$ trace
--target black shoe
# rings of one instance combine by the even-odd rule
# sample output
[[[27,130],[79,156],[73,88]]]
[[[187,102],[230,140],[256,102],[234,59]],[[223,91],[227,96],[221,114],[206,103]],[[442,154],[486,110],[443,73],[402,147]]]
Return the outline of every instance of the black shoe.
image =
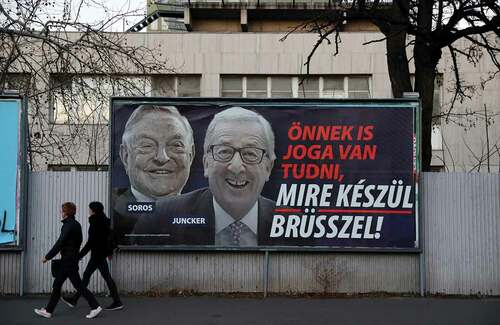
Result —
[[[120,302],[113,302],[112,304],[105,308],[103,309],[108,310],[119,310],[124,308],[123,304]]]
[[[66,303],[69,307],[73,308],[75,307],[77,302],[73,298],[69,297],[67,297],[61,296],[62,301]]]

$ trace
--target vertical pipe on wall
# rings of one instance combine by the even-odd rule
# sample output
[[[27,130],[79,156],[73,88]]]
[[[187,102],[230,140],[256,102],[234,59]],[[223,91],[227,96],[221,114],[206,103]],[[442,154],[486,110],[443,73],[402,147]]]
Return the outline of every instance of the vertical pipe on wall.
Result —
[[[420,296],[423,297],[425,296],[425,271],[426,273],[425,266],[425,254],[423,250],[419,255],[419,265],[420,285]]]
[[[268,280],[269,260],[269,251],[266,250],[264,254],[263,267],[263,288],[264,298],[268,297],[267,296],[268,286]]]
[[[425,229],[426,217],[423,212],[423,204],[422,200],[423,196],[422,190],[423,190],[426,184],[425,175],[422,171],[421,166],[421,160],[422,144],[419,140],[418,144],[417,175],[417,180],[416,187],[418,191],[417,195],[418,203],[416,208],[418,212],[419,216],[418,225],[419,223],[419,233],[416,234],[419,238],[419,246],[421,250],[419,257],[419,264],[420,286],[420,294],[422,297],[425,296],[426,286],[426,255],[425,251],[426,247],[425,242]],[[420,99],[417,111],[418,120],[417,125],[417,134],[419,137],[422,133],[422,102]]]
[[[423,195],[420,190],[422,188],[426,185],[423,184],[425,175],[424,173],[420,173],[419,180],[417,184],[419,190],[418,195],[418,201],[419,203],[417,207],[419,216],[419,233],[417,234],[419,237],[419,244],[421,251],[419,255],[419,278],[420,296],[423,297],[425,296],[426,286],[426,275],[425,252],[425,221],[426,223],[424,212],[423,205],[422,201]],[[420,186],[422,183],[424,186]]]
[[[19,278],[20,276],[19,285],[19,295],[22,296],[24,295],[24,286],[25,268],[25,253],[26,245],[21,252],[20,271],[20,273]]]

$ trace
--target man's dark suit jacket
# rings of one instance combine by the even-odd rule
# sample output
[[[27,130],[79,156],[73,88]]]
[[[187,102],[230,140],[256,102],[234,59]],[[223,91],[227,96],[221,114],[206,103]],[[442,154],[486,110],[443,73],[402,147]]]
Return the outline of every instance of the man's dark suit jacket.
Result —
[[[162,245],[214,245],[215,241],[215,215],[213,205],[213,196],[211,192],[208,188],[203,188],[195,191],[174,197],[160,200],[156,202],[156,210],[154,214],[140,216],[134,228],[133,233],[137,235],[144,234],[169,234],[169,237],[142,236],[133,237],[133,243],[137,244]],[[266,232],[265,228],[270,229],[270,225],[275,202],[264,197],[260,196],[258,200],[258,243],[260,243],[262,238]],[[188,218],[186,217],[200,218],[204,218],[205,224],[180,225],[172,224],[176,218]]]

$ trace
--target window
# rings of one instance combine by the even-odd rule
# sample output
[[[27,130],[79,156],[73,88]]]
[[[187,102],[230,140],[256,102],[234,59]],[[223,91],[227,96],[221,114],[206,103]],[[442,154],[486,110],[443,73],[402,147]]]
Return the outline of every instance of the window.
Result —
[[[162,19],[164,20],[163,21],[161,30],[164,31],[169,31],[167,30],[176,31],[186,31],[186,27],[184,23],[184,18],[178,18],[166,17]]]
[[[443,78],[442,74],[437,74],[435,78],[434,90],[433,103],[433,116],[437,116],[436,117],[432,119],[434,124],[441,124],[441,120],[440,116],[441,112],[441,106],[443,93],[442,92]]]
[[[267,84],[267,77],[255,76],[251,76],[253,77],[247,77],[246,97],[251,98],[266,98],[268,97],[267,92],[268,85]]]
[[[87,76],[65,75],[51,75],[52,103],[52,113],[51,118],[52,122],[59,124],[65,123],[76,124],[104,124],[108,123],[109,117],[109,96],[144,96],[150,93],[151,89],[151,85],[148,77],[136,76]]]
[[[152,96],[160,96],[175,97],[176,93],[176,82],[175,77],[152,77],[151,86],[152,84]]]
[[[152,94],[154,96],[181,97],[200,97],[200,76],[168,76],[163,75],[159,76],[151,76]]]
[[[370,80],[369,76],[346,76],[340,75],[318,76],[309,76],[302,81],[301,77],[297,76],[251,76],[221,75],[221,97],[228,97],[267,98],[370,98]]]
[[[442,134],[440,128],[441,120],[440,116],[441,112],[441,107],[443,92],[442,93],[443,75],[438,73],[435,78],[434,86],[433,109],[433,123],[431,137],[432,156],[431,165],[435,167],[438,166],[444,166],[444,160],[443,139]],[[415,76],[411,74],[410,79],[413,88],[414,90],[415,84]]]
[[[298,97],[303,98],[316,98],[320,97],[320,93],[319,82],[320,78],[318,77],[308,77],[301,82],[303,83],[299,83],[298,88]]]
[[[221,97],[243,97],[243,78],[241,77],[229,76],[225,77],[221,77]]]
[[[177,82],[177,94],[176,92],[177,97],[200,97],[200,76],[177,76],[175,78]]]
[[[329,76],[323,78],[323,86],[322,97],[325,98],[346,98],[347,96],[346,95],[344,81],[344,77],[340,76]]]
[[[63,171],[67,172],[74,171],[108,171],[108,165],[68,165],[58,164],[54,164],[52,165],[48,165],[48,170],[51,171]]]
[[[359,99],[363,99],[370,98],[369,83],[369,79],[366,77],[359,76],[353,77],[351,76],[345,79],[347,79],[348,98]]]
[[[30,88],[30,75],[26,73],[7,73],[4,85],[0,85],[0,93],[4,92],[5,93],[12,92],[10,91],[17,92],[20,94],[25,94],[29,92]]]
[[[271,97],[274,98],[288,98],[293,97],[292,78],[290,77],[277,76],[273,76],[272,78],[271,76]]]
[[[51,99],[51,122],[58,124],[107,124],[109,119],[109,96],[152,96],[187,97],[200,97],[200,76],[175,76],[165,75],[143,76],[127,76],[51,75],[51,88],[52,92]]]
[[[230,76],[232,75],[224,76],[221,76],[221,97],[235,97],[258,98],[288,98],[293,97],[293,77],[289,76]]]
[[[433,124],[435,125],[439,125],[441,124],[441,120],[440,116],[441,112],[441,106],[443,98],[443,91],[442,87],[443,83],[443,76],[441,73],[437,73],[435,78],[434,85],[433,108]],[[411,74],[410,78],[413,89],[414,89],[415,85],[415,76]]]

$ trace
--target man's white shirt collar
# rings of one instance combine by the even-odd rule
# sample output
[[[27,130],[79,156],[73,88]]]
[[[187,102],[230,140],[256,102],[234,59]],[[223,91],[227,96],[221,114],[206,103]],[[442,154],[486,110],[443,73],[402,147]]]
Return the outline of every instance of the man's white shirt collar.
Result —
[[[131,185],[131,191],[134,197],[136,198],[137,202],[155,202],[155,199],[149,197],[143,194],[137,190],[133,187]]]
[[[227,213],[217,202],[214,196],[213,200],[213,204],[215,216],[215,232],[218,233],[234,222],[237,221]],[[257,234],[258,214],[258,202],[257,200],[249,211],[240,221],[246,225],[255,234]]]

